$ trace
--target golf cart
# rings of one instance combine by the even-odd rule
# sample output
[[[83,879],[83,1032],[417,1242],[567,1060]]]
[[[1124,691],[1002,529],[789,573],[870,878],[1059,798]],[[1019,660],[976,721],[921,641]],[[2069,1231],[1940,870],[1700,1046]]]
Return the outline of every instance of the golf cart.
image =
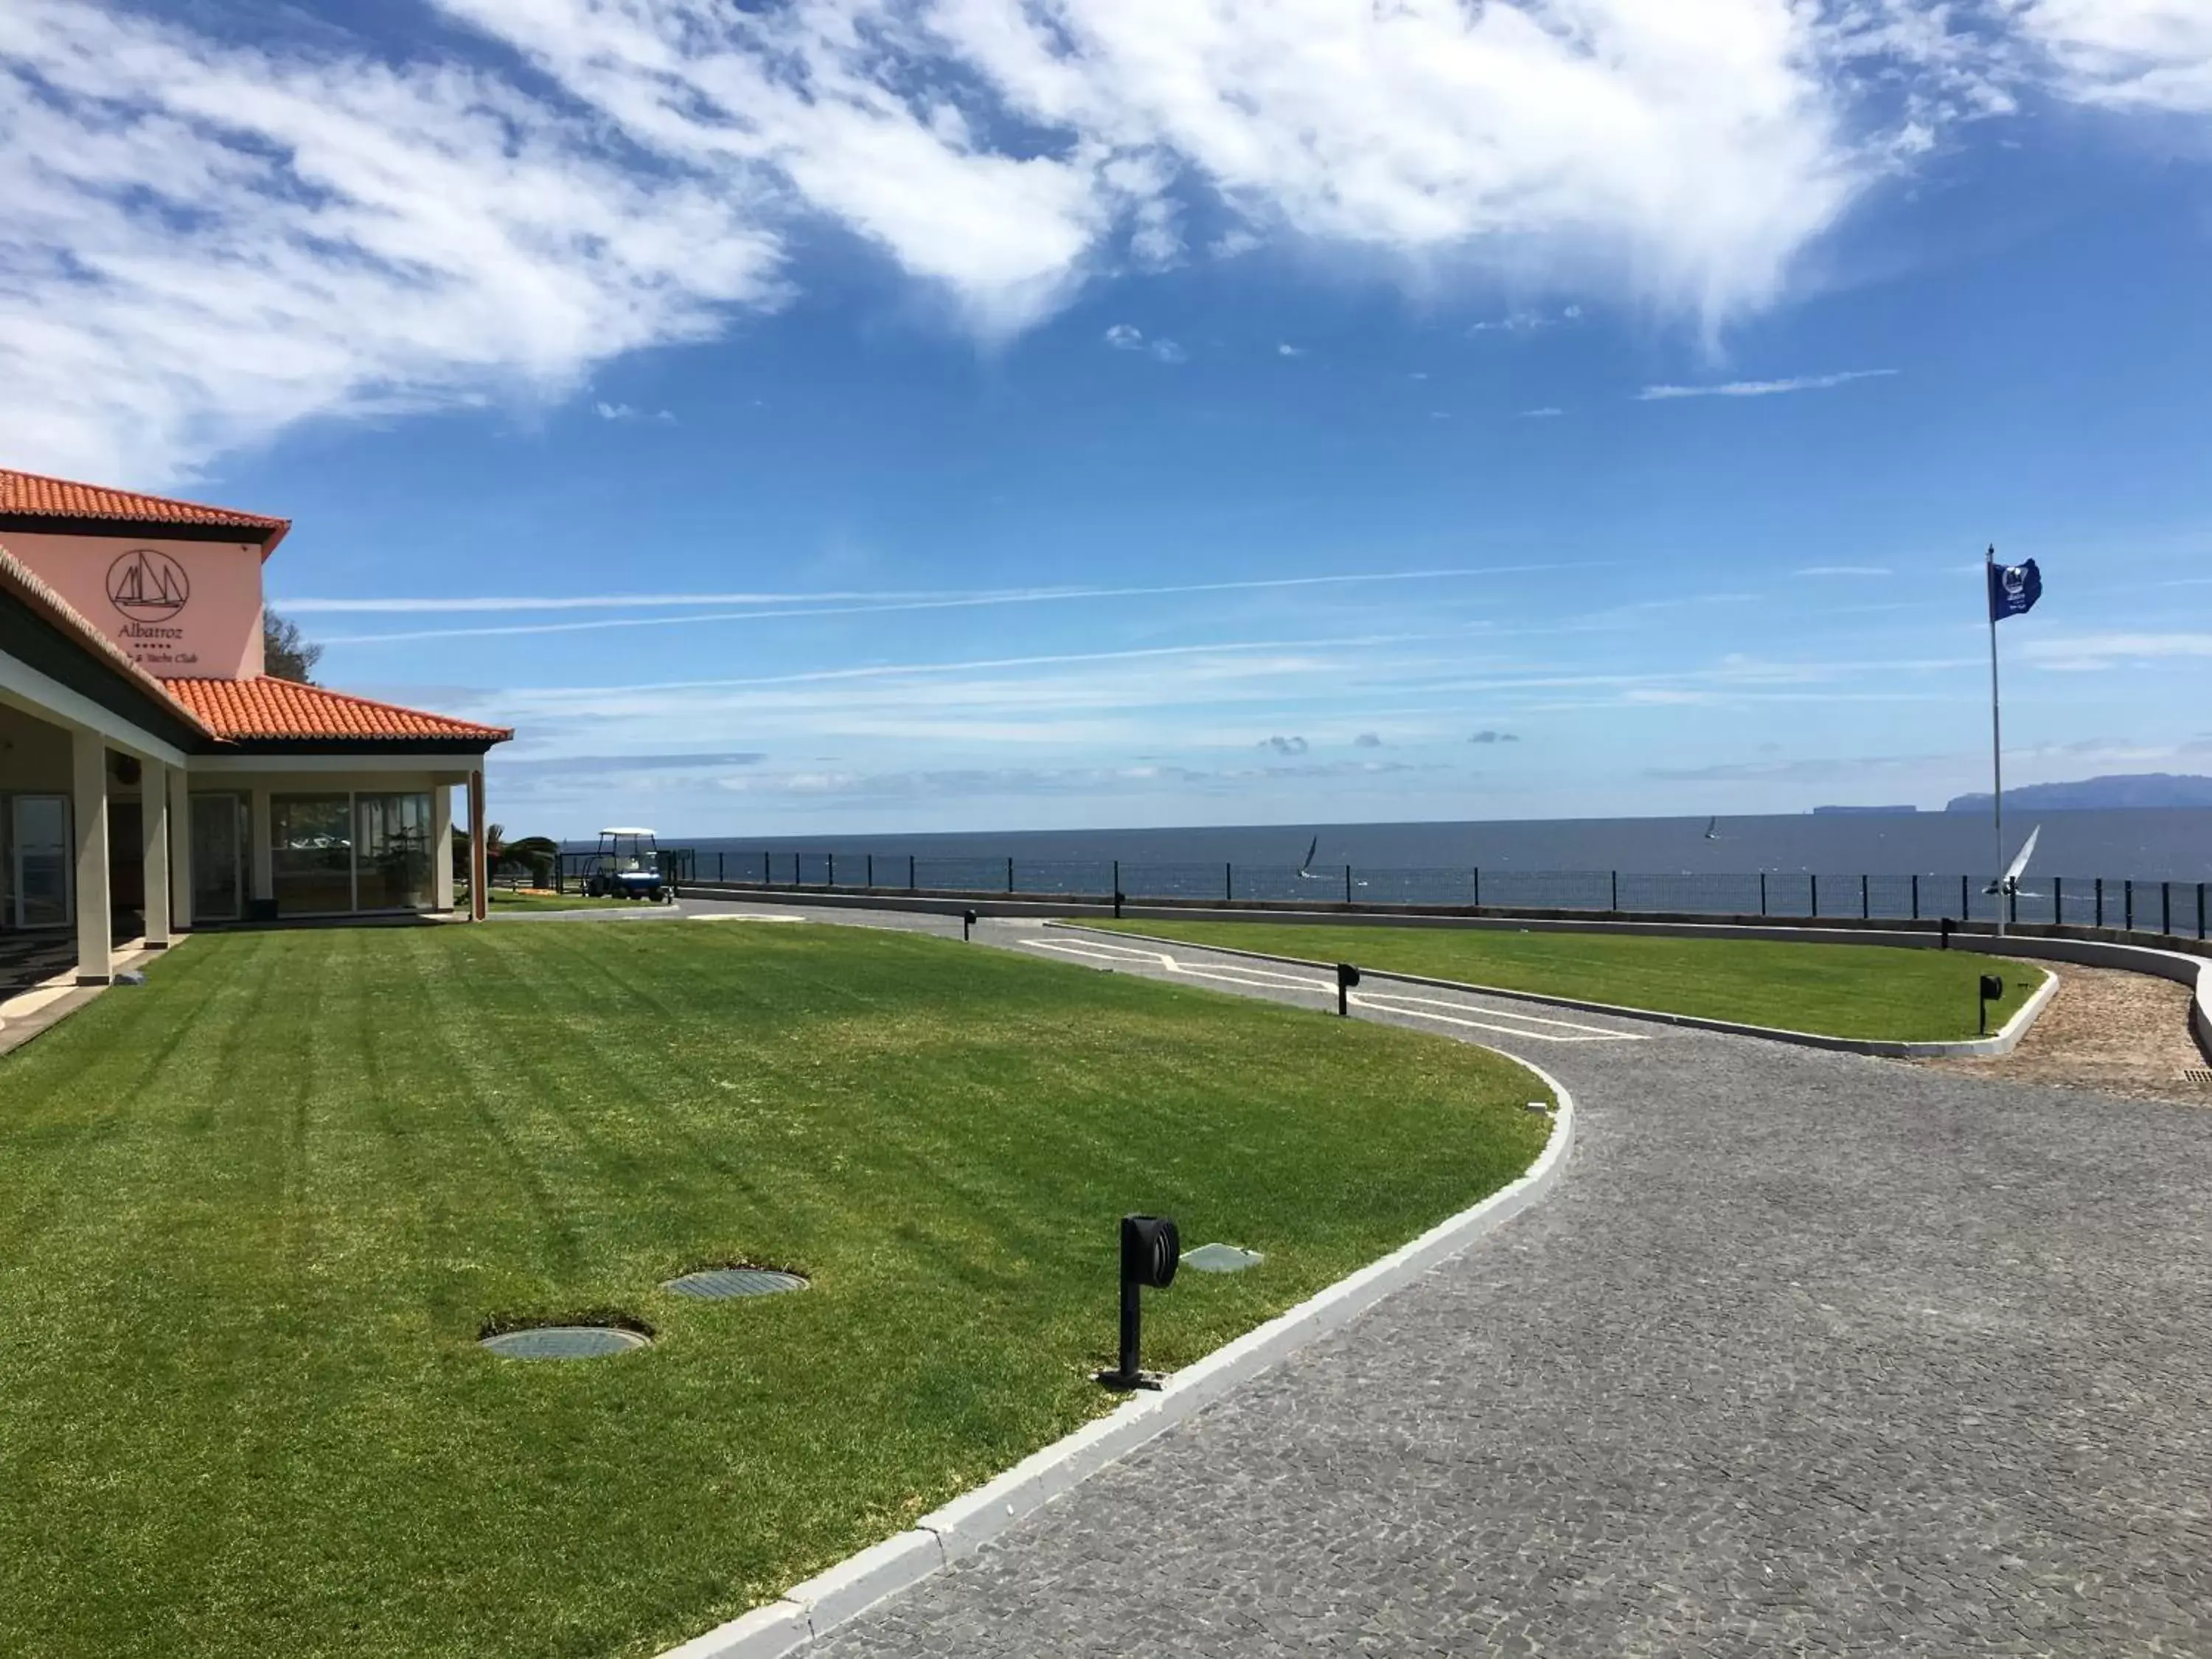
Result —
[[[607,828],[599,832],[596,854],[584,882],[586,896],[642,899],[661,903],[670,894],[663,872],[653,830],[645,828]]]

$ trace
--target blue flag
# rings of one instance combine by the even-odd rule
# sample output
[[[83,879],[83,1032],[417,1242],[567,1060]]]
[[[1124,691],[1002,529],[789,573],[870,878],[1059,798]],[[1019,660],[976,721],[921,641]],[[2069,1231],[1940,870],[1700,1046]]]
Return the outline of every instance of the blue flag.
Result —
[[[2017,566],[1989,563],[1988,568],[1990,617],[1993,622],[2028,612],[2041,597],[2042,586],[2039,568],[2032,558]]]

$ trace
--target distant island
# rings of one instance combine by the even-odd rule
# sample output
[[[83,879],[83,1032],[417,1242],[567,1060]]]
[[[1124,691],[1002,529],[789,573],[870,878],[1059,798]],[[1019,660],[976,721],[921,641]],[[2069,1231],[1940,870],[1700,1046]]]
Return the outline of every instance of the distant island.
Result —
[[[1914,805],[1817,805],[1811,809],[1812,815],[1831,815],[1844,816],[1912,814],[1918,810]]]
[[[2051,810],[2086,810],[2124,808],[2212,808],[2212,777],[2191,775],[2151,774],[2101,776],[2076,781],[2031,785],[2005,791],[2007,805]],[[1967,793],[1950,799],[1945,810],[1951,812],[1987,812],[1991,807],[1990,793]]]

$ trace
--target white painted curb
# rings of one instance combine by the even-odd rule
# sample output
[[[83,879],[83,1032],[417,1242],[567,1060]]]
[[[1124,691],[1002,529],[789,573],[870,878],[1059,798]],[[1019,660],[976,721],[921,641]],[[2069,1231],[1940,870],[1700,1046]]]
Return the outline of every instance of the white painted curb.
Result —
[[[1850,1038],[1436,978],[1362,965],[1364,975],[1416,985],[1827,1049],[1895,1058],[1924,1058],[2001,1055],[2014,1048],[2057,989],[2057,977],[2046,969],[2040,986],[1996,1035],[1952,1041],[1915,1041]],[[1335,964],[1311,959],[1060,921],[1045,924],[1053,930],[1081,933],[1114,940],[1131,940],[1328,971]]]
[[[1560,1178],[1575,1133],[1575,1105],[1559,1080],[1533,1063],[1508,1056],[1536,1075],[1553,1092],[1558,1105],[1551,1134],[1542,1152],[1522,1176],[1484,1200],[1169,1378],[1158,1392],[1134,1395],[1115,1410],[1026,1458],[1010,1470],[920,1519],[915,1527],[871,1547],[771,1602],[665,1653],[660,1659],[781,1659],[878,1602],[966,1555],[1103,1468],[1442,1263],[1546,1195]]]

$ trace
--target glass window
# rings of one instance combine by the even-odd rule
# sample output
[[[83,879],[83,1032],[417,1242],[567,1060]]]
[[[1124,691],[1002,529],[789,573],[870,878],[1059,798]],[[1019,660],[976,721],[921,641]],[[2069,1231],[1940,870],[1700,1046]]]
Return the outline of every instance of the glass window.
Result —
[[[10,886],[15,898],[13,921],[24,928],[64,926],[73,918],[70,900],[74,857],[71,842],[70,804],[65,797],[22,795],[13,798]]]
[[[243,912],[245,849],[248,843],[246,803],[240,796],[230,793],[196,793],[190,797],[190,847],[193,918],[197,921],[238,921]]]
[[[424,793],[359,794],[356,798],[359,908],[364,910],[428,908],[434,902],[431,796]]]
[[[270,800],[274,897],[279,916],[346,912],[354,908],[350,798],[343,793],[323,796],[275,796]]]

